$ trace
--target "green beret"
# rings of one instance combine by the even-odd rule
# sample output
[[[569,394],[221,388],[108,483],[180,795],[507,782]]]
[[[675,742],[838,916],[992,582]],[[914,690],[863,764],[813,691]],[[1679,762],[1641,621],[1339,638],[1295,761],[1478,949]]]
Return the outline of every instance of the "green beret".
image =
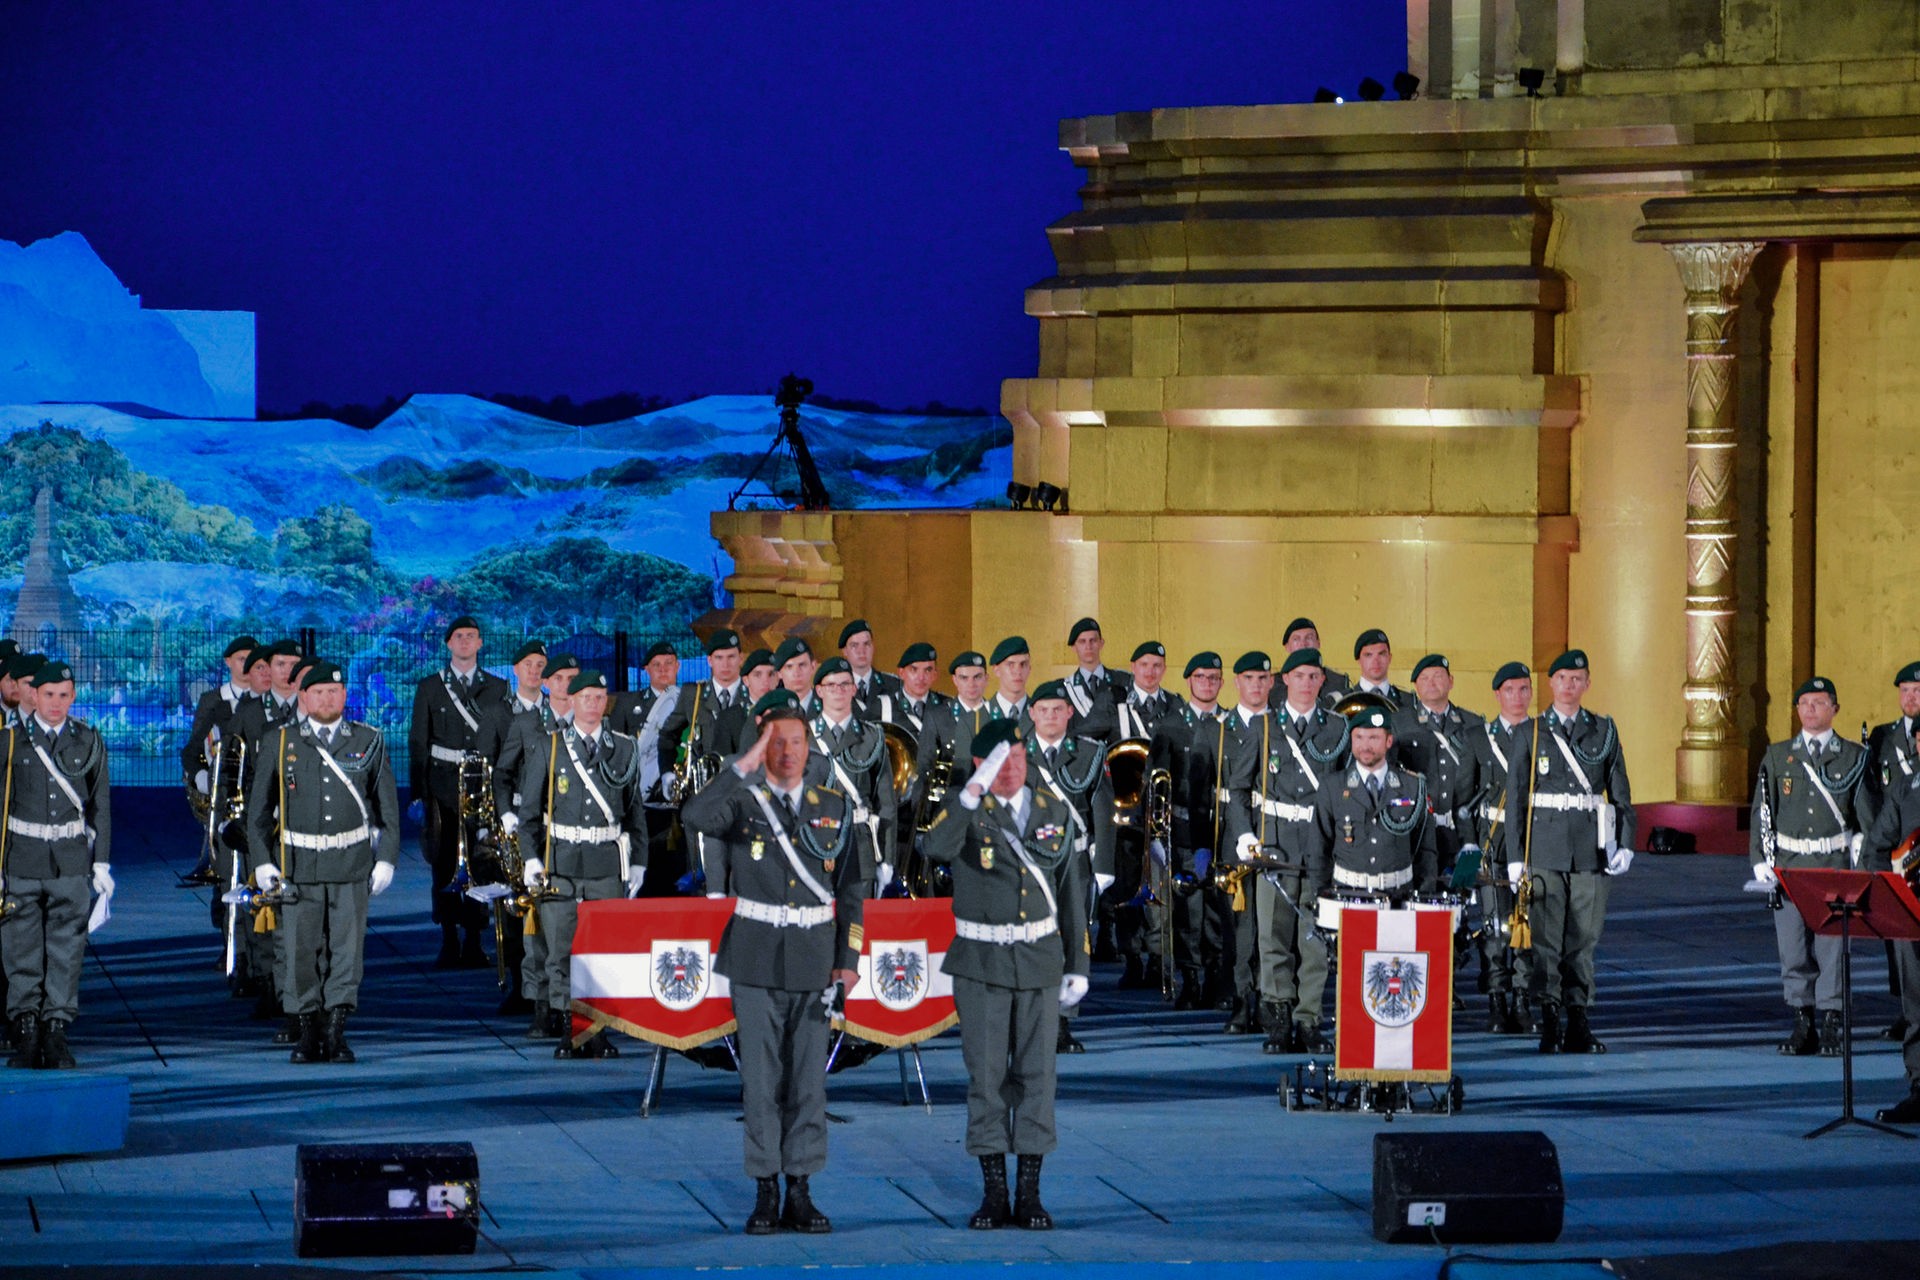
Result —
[[[1825,693],[1837,703],[1837,691],[1831,680],[1821,676],[1814,676],[1800,684],[1795,692],[1794,699],[1796,704],[1800,697],[1810,693]]]
[[[1130,661],[1138,661],[1145,657],[1152,656],[1157,656],[1163,659],[1167,656],[1164,645],[1157,641],[1147,641],[1136,647],[1132,654]]]
[[[1392,713],[1381,707],[1362,704],[1349,713],[1348,720],[1352,729],[1375,728],[1384,729],[1391,733],[1393,729]]]
[[[827,677],[838,674],[852,675],[850,664],[844,657],[834,656],[819,664],[813,676],[813,682],[816,688]]]
[[[308,655],[303,657],[293,670],[292,675],[294,683],[298,684],[302,674],[314,666],[320,661],[316,655]]]
[[[262,645],[251,649],[247,654],[242,667],[243,675],[256,666],[263,664],[269,661],[272,655],[271,647]]]
[[[971,754],[977,760],[984,760],[998,745],[1019,743],[1021,739],[1018,722],[1013,719],[996,719],[986,724],[972,737]]]
[[[64,660],[45,658],[25,679],[36,688],[64,682],[73,682],[75,678],[72,667]]]
[[[1319,649],[1310,647],[1304,647],[1289,652],[1281,668],[1282,675],[1300,667],[1310,666],[1325,668]]]
[[[545,674],[551,676],[558,672],[568,670],[578,670],[581,664],[579,659],[571,654],[562,652],[550,655]]]
[[[345,674],[339,666],[327,662],[313,661],[308,666],[305,674],[300,681],[300,689],[307,690],[323,684],[346,684]]]
[[[1586,671],[1589,667],[1587,656],[1582,649],[1570,649],[1555,657],[1549,667],[1549,676],[1564,670],[1573,670]]]
[[[1491,688],[1497,692],[1507,681],[1518,679],[1531,679],[1531,670],[1524,662],[1510,661],[1500,667],[1493,677]]]
[[[712,633],[705,642],[704,650],[709,656],[719,650],[731,648],[738,649],[740,645],[740,638],[737,632],[730,629],[722,628]]]
[[[570,680],[568,688],[569,696],[577,695],[588,689],[599,689],[606,690],[608,686],[607,678],[598,670],[581,670]]]
[[[757,648],[746,656],[740,672],[744,675],[763,666],[774,667],[772,652],[764,648]]]
[[[1894,681],[1896,686],[1910,682],[1920,682],[1920,661],[1916,661],[1902,668],[1896,675]]]
[[[49,660],[46,655],[34,652],[26,652],[17,655],[11,665],[11,673],[16,680],[28,680]]]
[[[915,642],[907,647],[902,653],[897,666],[902,668],[921,662],[937,662],[937,652],[932,644],[925,642]]]
[[[967,650],[955,656],[949,664],[949,674],[953,674],[963,667],[976,666],[984,669],[988,665],[986,657],[977,651]]]
[[[1448,660],[1443,654],[1433,653],[1424,656],[1417,661],[1412,670],[1412,678],[1417,679],[1426,670],[1433,667],[1450,670],[1450,665]]]
[[[772,712],[788,708],[799,712],[800,706],[798,698],[790,691],[784,688],[777,688],[762,696],[752,707],[751,714],[756,721]]]
[[[1190,678],[1199,670],[1219,670],[1223,665],[1220,655],[1213,651],[1202,651],[1190,658],[1185,667],[1184,676]]]
[[[301,657],[303,652],[298,641],[290,638],[285,638],[275,642],[268,647],[268,654],[270,658],[284,656]]]
[[[1354,644],[1353,656],[1357,659],[1365,648],[1374,644],[1390,644],[1387,634],[1379,628],[1371,628],[1361,632]]]
[[[461,615],[449,623],[442,640],[449,640],[456,631],[463,629],[481,630],[479,622],[472,615]]]
[[[1050,700],[1070,701],[1066,684],[1063,680],[1055,679],[1041,683],[1029,696],[1029,705]]]
[[[512,664],[516,665],[528,657],[537,654],[543,656],[547,656],[547,650],[544,642],[535,639],[526,641],[515,652],[512,659]]]
[[[17,642],[10,637],[0,637],[0,665],[7,663],[20,652]],[[237,650],[235,641],[222,656],[229,656]],[[257,643],[250,638],[246,638],[247,642],[245,647],[250,648],[253,644]]]
[[[1283,646],[1291,639],[1292,635],[1301,630],[1312,630],[1317,633],[1318,628],[1311,619],[1304,617],[1298,617],[1290,622],[1283,633]]]
[[[1068,643],[1073,644],[1083,634],[1089,632],[1099,634],[1101,629],[1097,620],[1091,617],[1082,617],[1072,625],[1069,632]]]
[[[672,643],[667,641],[657,641],[646,650],[643,659],[643,665],[659,657],[668,656],[677,657],[677,653]]]
[[[231,640],[221,654],[222,659],[245,653],[259,647],[259,640],[249,635],[241,635]],[[12,640],[0,641],[0,647],[12,644]]]
[[[1016,635],[1007,637],[998,643],[992,651],[991,664],[996,666],[1014,656],[1025,655],[1031,653],[1028,644],[1024,637]]]
[[[776,669],[782,668],[795,658],[804,655],[811,655],[811,649],[805,641],[797,637],[788,637],[777,647],[772,656],[772,663]]]
[[[1265,653],[1260,651],[1247,651],[1236,660],[1233,670],[1234,675],[1257,672],[1270,672],[1272,668],[1271,658]]]
[[[837,644],[843,648],[852,638],[864,632],[871,633],[871,629],[864,619],[854,619],[846,623],[840,631]]]

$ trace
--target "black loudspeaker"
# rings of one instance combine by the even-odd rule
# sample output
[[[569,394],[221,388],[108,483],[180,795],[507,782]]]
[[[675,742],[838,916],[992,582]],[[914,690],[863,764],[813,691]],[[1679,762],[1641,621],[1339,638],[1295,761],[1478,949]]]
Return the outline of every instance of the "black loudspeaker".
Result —
[[[351,1144],[301,1145],[296,1150],[295,1243],[299,1257],[473,1253],[477,1242],[480,1195],[477,1156],[470,1142],[434,1144]]]
[[[1563,1225],[1564,1193],[1556,1149],[1545,1133],[1534,1131],[1376,1134],[1374,1141],[1373,1230],[1376,1239],[1391,1243],[1545,1243],[1557,1240]]]

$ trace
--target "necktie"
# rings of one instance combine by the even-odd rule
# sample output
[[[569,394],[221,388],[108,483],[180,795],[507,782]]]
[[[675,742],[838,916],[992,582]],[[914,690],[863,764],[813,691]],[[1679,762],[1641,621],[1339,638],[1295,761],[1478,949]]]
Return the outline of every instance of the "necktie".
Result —
[[[1378,775],[1369,775],[1366,781],[1367,788],[1371,795],[1377,800],[1382,790],[1382,778]]]
[[[791,822],[797,824],[798,820],[798,806],[797,799],[792,793],[783,793],[783,801],[787,816]]]
[[[1043,751],[1044,758],[1049,771],[1055,770],[1057,763],[1057,747],[1046,747]]]
[[[596,761],[599,748],[599,740],[597,735],[586,740],[585,762],[590,765]]]

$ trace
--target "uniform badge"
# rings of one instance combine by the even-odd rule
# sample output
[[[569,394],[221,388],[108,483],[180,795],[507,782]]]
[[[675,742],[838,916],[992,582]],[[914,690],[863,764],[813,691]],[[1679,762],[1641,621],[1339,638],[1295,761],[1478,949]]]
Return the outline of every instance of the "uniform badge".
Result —
[[[1782,777],[1781,788],[1783,797],[1791,795],[1792,789],[1792,778],[1790,774]]]
[[[561,776],[557,782],[557,791],[559,795],[564,796],[570,791],[570,782],[569,778],[565,776]]]
[[[1347,817],[1342,819],[1343,827],[1343,837],[1344,843],[1350,844],[1354,843],[1355,837],[1354,825],[1351,818]]]
[[[829,858],[823,861],[823,868],[826,872],[831,873],[835,870],[836,864],[836,859]]]
[[[1549,771],[1549,764],[1548,759],[1544,754],[1539,758],[1538,765],[1538,772],[1540,776],[1544,777],[1548,775]]]
[[[980,852],[979,859],[982,870],[988,871],[992,870],[994,863],[994,856],[993,849],[990,843],[983,843]]]
[[[765,843],[762,838],[756,837],[751,841],[749,850],[751,859],[755,861],[763,860],[765,850]]]

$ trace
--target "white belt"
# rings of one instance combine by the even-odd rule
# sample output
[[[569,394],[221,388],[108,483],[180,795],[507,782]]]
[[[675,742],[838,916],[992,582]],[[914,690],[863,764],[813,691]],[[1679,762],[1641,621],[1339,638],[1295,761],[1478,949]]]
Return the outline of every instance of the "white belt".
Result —
[[[1850,850],[1851,837],[1845,832],[1830,837],[1820,838],[1798,838],[1781,835],[1774,837],[1777,850],[1798,855],[1823,855]]]
[[[430,747],[430,755],[433,760],[449,763],[458,764],[462,762],[467,752],[460,749],[446,747],[433,743]]]
[[[1043,920],[1025,924],[988,924],[955,918],[956,935],[969,940],[1000,945],[1035,942],[1057,933],[1057,920],[1051,916]]]
[[[370,828],[364,824],[350,831],[328,835],[316,835],[289,831],[285,832],[286,844],[297,849],[321,851],[339,850],[353,847],[370,840]]]
[[[1217,789],[1217,800],[1222,803],[1230,802],[1231,798],[1231,793],[1228,788],[1222,787]]]
[[[575,844],[594,845],[617,842],[621,833],[619,827],[610,825],[585,827],[554,823],[551,828],[552,835],[558,840]]]
[[[1594,794],[1534,794],[1531,799],[1534,808],[1564,811],[1591,811],[1598,812],[1605,802],[1601,796]]]
[[[1337,865],[1333,869],[1333,879],[1335,883],[1348,887],[1379,891],[1394,889],[1411,883],[1414,874],[1411,867],[1397,871],[1373,875],[1350,871]]]
[[[777,927],[793,927],[810,928],[831,922],[836,914],[832,905],[803,906],[767,904],[744,898],[736,898],[735,915]]]
[[[1309,822],[1314,820],[1314,811],[1311,806],[1270,799],[1259,801],[1259,806],[1267,815],[1293,822]]]
[[[83,818],[76,818],[60,824],[45,824],[32,822],[9,816],[7,820],[7,828],[16,834],[46,841],[76,838],[84,838],[87,834],[87,827]]]

